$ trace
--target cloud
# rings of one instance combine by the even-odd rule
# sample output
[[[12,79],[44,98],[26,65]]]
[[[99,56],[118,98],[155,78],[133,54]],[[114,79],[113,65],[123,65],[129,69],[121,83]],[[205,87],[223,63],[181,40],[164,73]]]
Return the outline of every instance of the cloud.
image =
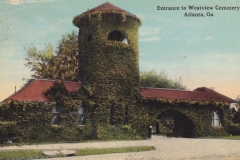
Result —
[[[9,3],[13,5],[20,5],[22,3],[29,3],[42,2],[48,2],[57,1],[55,0],[9,0]]]
[[[190,37],[186,40],[186,44],[191,45],[198,45],[199,43],[204,41],[205,40],[198,37]]]
[[[206,39],[208,41],[214,39],[214,36],[207,36],[205,37],[191,37],[188,39],[187,39],[186,43],[190,45],[196,45],[201,43],[206,42]]]
[[[170,18],[167,18],[163,17],[150,14],[136,14],[137,18],[138,17],[143,21],[148,21],[159,22],[164,23],[170,22],[174,21]]]
[[[142,42],[148,42],[157,41],[161,38],[155,36],[159,33],[159,29],[157,28],[147,27],[143,27],[139,29],[139,33],[140,37],[139,41]],[[153,36],[154,34],[154,38]]]
[[[19,0],[9,0],[9,3],[13,5],[19,5],[20,4]]]
[[[232,63],[239,63],[240,55],[240,53],[213,53],[215,54],[210,54],[209,57],[210,58],[217,61],[218,63],[218,61],[222,61]]]
[[[140,38],[139,41],[142,42],[147,42],[158,41],[159,39],[159,37],[153,37],[149,38]]]
[[[18,57],[14,55],[16,54],[21,50],[21,46],[12,41],[7,40],[1,43],[0,44],[0,62],[10,59],[17,59]]]
[[[204,39],[209,40],[210,40],[214,38],[213,36],[208,36]]]
[[[159,33],[159,29],[157,28],[145,27],[143,27],[139,29],[139,35],[142,36],[150,35],[154,35],[158,33]]]

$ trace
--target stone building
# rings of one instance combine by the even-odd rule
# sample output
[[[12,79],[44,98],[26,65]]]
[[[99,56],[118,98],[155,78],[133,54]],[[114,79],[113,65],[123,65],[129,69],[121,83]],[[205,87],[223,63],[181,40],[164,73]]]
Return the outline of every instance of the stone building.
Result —
[[[100,126],[104,125],[115,126],[129,125],[138,131],[144,132],[149,125],[153,126],[155,132],[187,137],[193,137],[205,135],[216,134],[216,132],[227,133],[226,129],[230,122],[229,104],[236,102],[234,100],[206,87],[201,87],[191,91],[160,88],[151,88],[139,87],[139,67],[138,36],[138,28],[141,24],[140,19],[134,15],[126,11],[107,2],[103,4],[74,17],[73,24],[79,28],[78,42],[79,50],[79,62],[80,82],[62,82],[63,86],[70,93],[78,92],[78,100],[81,100],[82,104],[77,111],[85,114],[83,117],[80,113],[83,124],[77,118],[78,124],[85,125],[90,122],[95,126]],[[54,84],[55,80],[36,79],[8,98],[4,101],[25,101],[50,102],[50,100],[45,94]],[[56,117],[55,113],[51,121],[52,123]],[[52,108],[56,113],[56,108]],[[80,109],[84,106],[84,111]]]

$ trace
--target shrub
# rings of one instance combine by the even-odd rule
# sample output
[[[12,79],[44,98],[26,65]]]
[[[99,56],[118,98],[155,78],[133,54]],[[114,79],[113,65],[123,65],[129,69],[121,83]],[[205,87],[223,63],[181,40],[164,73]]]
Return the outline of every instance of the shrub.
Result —
[[[240,135],[240,123],[236,123],[238,124],[231,124],[229,127],[229,133],[232,135]]]
[[[100,140],[114,140],[131,139],[141,139],[141,137],[136,134],[135,130],[132,129],[130,125],[114,126],[109,125],[105,125],[103,126],[98,126],[97,129],[97,138]]]

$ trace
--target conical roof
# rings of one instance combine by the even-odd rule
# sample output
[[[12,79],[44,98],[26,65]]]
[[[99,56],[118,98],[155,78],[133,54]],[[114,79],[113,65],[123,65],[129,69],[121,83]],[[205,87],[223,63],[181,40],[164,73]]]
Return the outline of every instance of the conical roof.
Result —
[[[141,22],[139,18],[135,15],[120,8],[108,2],[104,3],[96,7],[86,11],[87,12],[83,12],[83,13],[78,15],[73,18],[73,24],[76,26],[80,25],[78,23],[82,16],[83,16],[89,13],[98,12],[104,12],[108,13],[115,12],[122,12],[126,13],[126,16],[129,17],[130,17],[136,20],[141,24]]]
[[[86,13],[98,11],[115,11],[122,12],[126,12],[126,11],[116,6],[115,6],[112,4],[108,2],[104,3],[92,9],[91,9],[84,13]]]
[[[107,3],[104,3],[98,6],[83,13],[81,14],[95,12],[99,11],[108,12],[124,12],[133,17],[137,19],[138,19],[137,16],[118,7],[114,5],[109,2],[105,2]]]

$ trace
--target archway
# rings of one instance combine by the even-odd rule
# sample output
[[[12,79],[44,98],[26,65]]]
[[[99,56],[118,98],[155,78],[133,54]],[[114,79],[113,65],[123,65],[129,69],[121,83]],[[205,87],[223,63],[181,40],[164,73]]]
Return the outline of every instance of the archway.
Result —
[[[108,40],[119,41],[125,43],[126,44],[130,43],[128,41],[128,39],[125,33],[122,32],[117,30],[112,31],[110,34],[109,32],[108,39]]]
[[[173,110],[167,110],[158,115],[156,119],[157,119],[155,126],[156,133],[159,134],[165,134],[168,136],[180,137],[184,137],[189,138],[194,136],[193,131],[194,125],[193,123],[187,116],[180,112]]]

